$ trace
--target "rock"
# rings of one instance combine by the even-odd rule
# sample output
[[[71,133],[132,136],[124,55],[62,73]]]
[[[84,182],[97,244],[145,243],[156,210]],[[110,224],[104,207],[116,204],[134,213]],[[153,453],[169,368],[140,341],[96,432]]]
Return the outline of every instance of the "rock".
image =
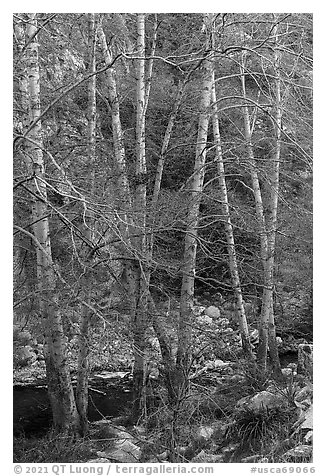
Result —
[[[309,384],[308,384],[295,394],[295,401],[297,402],[301,402],[307,399],[307,398],[311,399],[313,395],[313,389],[311,385]]]
[[[243,375],[237,374],[235,374],[228,377],[228,382],[237,383],[245,382],[246,381],[246,377]]]
[[[230,444],[226,447],[222,449],[223,457],[223,461],[225,461],[225,459],[229,459],[236,450],[238,450],[239,446],[238,442],[233,444]]]
[[[303,439],[305,443],[305,444],[309,444],[312,445],[313,443],[313,432],[311,429],[304,437]]]
[[[202,439],[206,441],[207,441],[211,438],[214,433],[214,428],[210,426],[200,426],[196,435],[196,436],[198,439]]]
[[[254,455],[252,456],[246,457],[242,459],[241,458],[241,463],[248,463],[259,462],[262,457],[262,455]]]
[[[210,306],[206,308],[205,309],[205,315],[211,318],[215,319],[219,319],[221,314],[219,309],[215,306]]]
[[[116,379],[122,379],[126,376],[127,376],[129,372],[117,372],[103,371],[103,372],[96,374],[94,374],[92,378],[96,378],[105,380]]]
[[[312,382],[313,378],[313,345],[311,344],[299,344],[298,347],[298,364],[297,373],[300,374],[307,376]]]
[[[214,362],[215,368],[219,369],[230,368],[228,367],[233,367],[234,363],[230,361],[223,361],[219,359],[216,359]]]
[[[238,401],[236,405],[235,410],[239,412],[247,411],[251,411],[255,413],[260,413],[262,409],[270,409],[288,405],[285,397],[281,395],[277,395],[271,392],[265,390],[260,392],[253,396],[244,397]]]
[[[168,452],[166,451],[163,452],[157,455],[157,459],[160,461],[165,460],[167,460],[168,456]]]
[[[304,460],[311,459],[313,451],[313,449],[311,445],[299,445],[287,451],[283,456],[292,460],[293,459],[294,459],[296,463],[298,459],[300,460]]]
[[[257,345],[259,342],[259,333],[258,329],[254,329],[249,333],[250,343],[253,345]]]
[[[193,307],[193,312],[195,316],[195,317],[199,318],[198,317],[204,314],[206,308],[203,306],[197,305]]]
[[[207,315],[203,314],[205,315],[199,315],[196,319],[199,324],[211,325],[213,321],[213,319]]]
[[[24,346],[29,345],[32,343],[33,339],[29,331],[19,331],[15,333],[14,338],[14,342],[18,342],[18,345]]]
[[[88,460],[87,463],[110,463],[110,460],[105,458],[95,458],[97,459]]]
[[[294,375],[294,373],[292,369],[290,368],[285,368],[281,369],[282,374],[286,377],[290,377],[290,376]]]
[[[139,447],[133,443],[127,440],[122,440],[120,443],[114,442],[114,446],[110,449],[103,452],[97,452],[97,456],[107,458],[114,461],[122,463],[138,463],[141,455],[141,451]]]
[[[14,355],[14,359],[16,363],[16,365],[21,366],[26,366],[31,364],[36,361],[37,357],[33,350],[31,346],[26,346],[22,347],[19,347],[15,350]]]
[[[313,428],[313,405],[311,405],[309,409],[305,412],[303,422],[300,424],[299,429],[304,430],[312,430]]]
[[[217,455],[205,452],[203,449],[200,453],[191,460],[192,463],[218,463],[223,462],[223,456],[221,455]]]
[[[207,361],[204,367],[205,370],[214,370],[215,368],[215,366],[214,361]]]

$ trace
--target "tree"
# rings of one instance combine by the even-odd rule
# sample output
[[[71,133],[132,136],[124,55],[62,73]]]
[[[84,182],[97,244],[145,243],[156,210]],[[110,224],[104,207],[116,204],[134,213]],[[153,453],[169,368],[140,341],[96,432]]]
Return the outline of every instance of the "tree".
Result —
[[[24,157],[30,180],[29,190],[32,202],[31,209],[32,227],[32,233],[28,232],[35,245],[36,253],[37,280],[39,303],[39,312],[42,317],[45,342],[45,358],[47,374],[48,389],[52,410],[54,427],[56,431],[74,434],[80,430],[80,420],[75,401],[67,358],[66,338],[64,332],[57,291],[57,279],[55,267],[53,261],[48,216],[48,205],[46,185],[44,180],[45,172],[44,167],[40,97],[40,78],[37,35],[38,31],[37,14],[25,14],[16,25],[16,35],[20,45],[21,59],[24,70],[20,82],[20,89],[25,115],[23,135],[20,144],[20,150]]]
[[[95,177],[96,145],[96,41],[97,18],[95,14],[88,14],[88,61],[90,77],[88,81],[88,104],[87,108],[88,134],[88,157],[91,173],[90,192],[93,196],[95,189]],[[78,372],[76,392],[76,402],[81,421],[81,431],[83,436],[88,433],[88,421],[87,417],[88,403],[89,354],[89,328],[91,311],[83,306],[81,311],[79,327],[78,366]],[[95,239],[95,227],[96,225],[93,212],[89,211],[87,217],[88,221],[86,234],[89,241],[94,243]],[[89,271],[90,261],[88,258],[89,254],[88,251],[85,260],[85,289],[89,288],[87,281],[93,279]],[[90,303],[90,297],[91,293],[89,290],[85,300]]]
[[[30,16],[15,15],[16,31],[15,93],[20,98],[15,108],[15,240],[17,265],[15,299],[17,316],[32,315],[28,325],[39,327],[36,311],[52,324],[42,326],[49,342],[48,375],[57,375],[70,399],[64,418],[69,419],[68,408],[76,415],[76,424],[57,425],[57,430],[87,432],[87,379],[97,350],[99,325],[121,334],[122,327],[127,334],[119,342],[133,342],[134,421],[148,415],[149,372],[152,358],[148,341],[156,334],[160,344],[163,376],[175,416],[189,393],[189,375],[198,347],[194,304],[212,305],[220,292],[222,303],[232,301],[230,325],[240,332],[246,356],[252,358],[249,333],[261,317],[259,361],[264,370],[269,358],[277,374],[279,367],[275,335],[287,325],[287,306],[294,293],[304,293],[302,280],[310,281],[310,246],[311,140],[307,131],[311,124],[309,15],[272,16],[268,14],[204,14],[189,14],[139,14],[38,14],[32,19],[33,31],[28,25]],[[71,393],[70,368],[77,370],[76,404]],[[222,348],[212,339],[208,344],[216,358],[224,358]],[[166,316],[167,301],[173,305],[171,314]],[[59,395],[56,409],[65,404]],[[111,366],[109,353],[102,357]],[[42,87],[35,93],[38,77]],[[255,305],[257,294],[262,310]],[[113,315],[125,316],[116,322]],[[105,345],[111,346],[110,334]]]
[[[219,122],[216,96],[215,75],[214,75],[211,95],[212,101],[213,114],[212,119],[214,139],[216,146],[216,154],[215,152],[217,166],[218,182],[220,191],[222,212],[224,217],[224,222],[227,245],[228,249],[230,273],[237,306],[238,319],[244,353],[251,361],[253,358],[247,321],[238,268],[233,229],[229,205],[228,194],[225,176],[223,157],[219,127]]]
[[[208,127],[211,111],[210,113],[211,95],[213,76],[211,34],[214,16],[211,14],[205,14],[204,19],[204,24],[206,31],[206,43],[205,47],[206,55],[202,63],[202,92],[199,110],[198,131],[196,147],[196,153],[194,169],[188,191],[189,195],[189,202],[187,214],[182,275],[182,281],[180,301],[180,318],[178,332],[178,342],[177,365],[179,372],[179,392],[182,394],[187,391],[188,385],[188,375],[190,367],[191,357],[191,331],[194,300],[194,286],[196,267],[196,257],[199,209],[205,173],[205,165],[207,142]]]

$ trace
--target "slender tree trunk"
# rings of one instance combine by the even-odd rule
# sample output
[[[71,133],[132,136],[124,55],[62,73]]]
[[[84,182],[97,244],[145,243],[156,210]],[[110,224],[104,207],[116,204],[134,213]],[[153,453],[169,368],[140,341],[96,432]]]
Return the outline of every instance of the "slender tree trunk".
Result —
[[[39,245],[36,249],[37,273],[37,280],[40,314],[42,315],[45,340],[44,352],[46,367],[49,397],[52,409],[54,429],[58,432],[72,434],[80,432],[80,421],[76,406],[67,358],[67,339],[64,332],[59,306],[56,283],[56,276],[53,262],[48,218],[47,195],[44,166],[41,121],[37,119],[41,116],[40,97],[40,76],[39,69],[36,14],[27,14],[26,33],[26,49],[22,59],[26,73],[26,77],[20,84],[23,100],[25,108],[28,104],[28,117],[25,121],[25,125],[35,123],[25,139],[24,155],[29,174],[34,177],[30,187],[32,194],[32,208],[33,234]],[[23,33],[21,26],[19,34]]]
[[[249,159],[248,163],[250,172],[255,202],[256,215],[260,239],[261,260],[263,265],[264,286],[261,315],[259,333],[259,343],[257,359],[260,366],[263,370],[266,370],[268,350],[268,324],[270,309],[270,301],[268,297],[269,292],[266,288],[266,265],[268,257],[268,240],[265,220],[265,216],[260,184],[254,152],[252,141],[252,129],[250,119],[249,110],[247,106],[243,106],[244,116],[244,129],[245,137]],[[241,81],[243,96],[246,100],[245,67],[245,53],[243,53],[240,69],[241,73]]]
[[[137,270],[138,274],[137,279],[138,283],[137,290],[138,292],[136,305],[134,311],[133,335],[134,339],[134,354],[133,387],[134,394],[133,403],[133,416],[135,420],[142,416],[146,416],[147,407],[146,406],[147,353],[146,334],[148,326],[148,288],[149,282],[147,241],[146,230],[147,184],[147,172],[145,142],[145,120],[149,91],[149,84],[146,92],[145,59],[145,14],[141,13],[137,15],[137,51],[136,76],[137,80],[136,101],[137,105],[136,126],[136,187],[134,205],[135,229],[138,235],[135,241],[135,247],[137,251],[138,259]]]
[[[199,214],[199,209],[204,180],[208,127],[210,115],[211,94],[213,77],[213,68],[211,54],[211,40],[212,14],[205,14],[204,18],[207,38],[206,43],[206,49],[207,55],[202,64],[202,91],[199,109],[199,119],[195,161],[193,177],[190,186],[190,190],[189,194],[190,200],[187,219],[187,227],[185,237],[180,304],[180,317],[178,331],[177,369],[179,373],[179,395],[187,393],[188,387],[188,376],[190,368],[191,358],[191,346],[192,334],[191,329],[193,316],[194,287],[196,263],[197,241]]]
[[[212,100],[213,114],[212,119],[214,139],[216,146],[216,154],[215,154],[217,166],[219,186],[220,190],[222,212],[224,216],[224,223],[229,259],[229,265],[233,290],[236,298],[238,319],[244,355],[253,361],[253,356],[247,322],[238,269],[233,229],[230,212],[228,198],[221,142],[219,127],[218,113],[216,99],[216,88],[214,79],[213,77],[212,94]]]
[[[89,367],[89,323],[91,315],[90,310],[84,307],[81,310],[79,326],[78,355],[78,364],[76,394],[76,402],[81,421],[82,435],[88,434],[88,421],[87,417],[88,405],[88,389]],[[95,74],[88,80],[88,109],[87,113],[88,129],[88,158],[91,174],[90,192],[93,194],[95,189],[95,176],[96,148],[96,76]],[[96,49],[96,15],[91,12],[88,16],[88,55],[89,73],[94,73],[96,69],[96,59],[95,55]],[[88,211],[87,237],[90,242],[94,242],[94,233],[95,221],[92,213]],[[87,291],[86,301],[90,303],[90,293],[88,289],[89,282],[86,282],[86,293]],[[85,276],[87,281],[92,278],[86,269]],[[89,259],[86,258],[86,266],[87,268]]]
[[[281,137],[282,115],[281,92],[280,67],[280,51],[275,47],[274,54],[275,88],[275,121],[274,125],[275,133],[275,151],[271,166],[270,185],[270,207],[269,205],[270,214],[268,222],[268,250],[269,248],[268,260],[266,264],[266,272],[269,280],[268,284],[271,291],[270,301],[271,299],[269,319],[269,352],[274,372],[277,376],[281,376],[281,369],[276,340],[276,333],[274,317],[273,306],[274,276],[274,263],[278,206],[279,182],[281,151]],[[278,43],[278,25],[276,24],[275,28],[276,46]]]
[[[124,245],[128,248],[130,245],[130,233],[131,218],[130,214],[132,206],[132,202],[128,178],[126,168],[126,162],[125,149],[123,137],[123,131],[121,123],[119,99],[115,77],[113,68],[108,68],[106,72],[109,99],[111,110],[113,143],[115,163],[117,170],[118,193],[117,216],[119,220],[118,225]],[[105,35],[101,23],[99,23],[98,30],[98,36],[100,45],[106,65],[112,64],[112,55],[111,51],[108,47]]]
[[[274,59],[275,77],[275,107],[276,111],[275,120],[276,137],[275,140],[275,153],[271,166],[270,181],[266,184],[269,190],[268,205],[266,209],[270,211],[268,215],[264,210],[263,203],[251,138],[253,126],[251,127],[248,107],[244,106],[245,139],[246,138],[249,156],[249,163],[256,206],[256,214],[260,231],[261,257],[263,265],[264,286],[263,291],[259,338],[259,343],[257,357],[258,363],[262,370],[266,370],[267,364],[268,350],[275,375],[280,376],[281,370],[277,347],[273,305],[274,275],[273,277],[274,267],[275,239],[276,235],[278,201],[281,127],[281,117],[282,119],[281,107],[279,65],[279,57],[276,49]],[[242,56],[241,69],[241,78],[243,95],[246,99],[245,72],[244,68],[245,60],[245,52]]]

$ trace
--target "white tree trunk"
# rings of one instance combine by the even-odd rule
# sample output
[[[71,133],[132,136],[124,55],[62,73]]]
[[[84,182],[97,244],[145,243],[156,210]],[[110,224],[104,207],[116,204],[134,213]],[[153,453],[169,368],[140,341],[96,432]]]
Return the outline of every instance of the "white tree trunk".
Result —
[[[220,189],[221,205],[222,211],[224,218],[224,223],[229,259],[229,266],[231,277],[233,290],[236,298],[238,319],[244,354],[252,360],[253,356],[251,347],[244,303],[240,282],[237,262],[237,258],[232,224],[229,206],[227,187],[225,178],[225,174],[223,156],[219,126],[219,122],[216,98],[216,87],[213,75],[212,94],[212,105],[213,111],[212,120],[214,139],[216,146],[215,158],[217,166],[219,189]]]
[[[276,374],[280,374],[280,366],[277,348],[273,306],[273,299],[274,279],[273,274],[278,201],[279,179],[280,147],[281,117],[280,92],[280,85],[278,63],[279,59],[277,53],[275,53],[274,60],[275,74],[276,78],[275,83],[275,101],[276,113],[275,122],[276,126],[275,155],[272,162],[271,169],[270,180],[266,182],[266,187],[269,191],[268,203],[265,209],[269,211],[269,215],[265,212],[264,207],[251,138],[253,126],[251,127],[248,107],[244,105],[244,122],[245,136],[249,158],[249,166],[251,175],[256,207],[256,215],[259,228],[261,249],[261,258],[263,266],[263,292],[259,334],[259,342],[257,358],[259,365],[265,371],[267,367],[267,358],[269,349],[272,363]],[[246,53],[243,53],[240,69],[243,97],[246,98],[245,72],[245,57]]]
[[[280,69],[281,53],[277,47],[274,50],[275,91],[275,120],[274,124],[275,136],[275,144],[274,146],[275,152],[272,158],[270,179],[269,186],[269,205],[270,215],[268,221],[268,259],[266,265],[266,275],[269,292],[270,305],[269,324],[269,349],[272,365],[276,374],[281,375],[281,369],[277,347],[273,305],[274,279],[274,262],[276,238],[278,205],[280,168],[281,154],[281,138],[282,116],[281,84],[280,73]],[[274,29],[276,40],[276,47],[278,44],[278,27],[277,23]]]
[[[213,78],[213,68],[211,54],[211,48],[210,35],[212,24],[212,14],[206,14],[204,17],[207,38],[206,43],[206,48],[207,56],[203,61],[201,66],[202,74],[202,88],[201,99],[199,109],[199,118],[196,151],[194,170],[189,188],[189,202],[182,271],[182,281],[180,301],[180,317],[178,329],[178,340],[177,365],[180,375],[180,392],[183,393],[187,391],[188,381],[188,376],[191,359],[191,354],[192,334],[191,329],[193,317],[194,285],[195,278],[197,243],[199,214],[199,209],[204,181],[208,127],[211,113],[210,109],[212,84]]]
[[[119,99],[114,71],[111,66],[106,72],[109,99],[111,110],[113,142],[115,162],[117,170],[118,194],[118,200],[116,205],[118,220],[118,226],[121,233],[124,244],[127,248],[130,244],[130,226],[131,218],[130,213],[132,206],[132,202],[129,184],[126,167],[126,163],[125,150],[123,136],[123,131],[121,123]],[[98,25],[98,35],[99,41],[106,65],[112,64],[112,55],[111,51],[108,47],[105,35],[101,24]]]
[[[260,250],[263,267],[264,284],[262,306],[259,333],[259,339],[258,360],[262,368],[266,369],[267,362],[268,342],[268,322],[270,310],[270,301],[268,297],[268,290],[266,293],[266,265],[268,258],[268,239],[266,227],[264,208],[254,151],[252,141],[252,129],[250,121],[250,116],[248,107],[243,105],[244,121],[244,129],[245,137],[249,159],[248,162],[251,178],[255,202],[256,216],[260,241]],[[246,53],[243,53],[240,67],[242,91],[244,99],[246,99],[245,62],[245,57]]]
[[[28,106],[28,119],[24,121],[26,125],[35,123],[32,129],[27,133],[24,148],[24,155],[29,175],[33,177],[30,186],[32,201],[32,208],[33,234],[38,244],[36,249],[37,273],[37,281],[39,301],[39,310],[43,320],[43,327],[45,335],[45,344],[44,349],[49,395],[53,416],[54,429],[59,432],[70,433],[79,432],[80,428],[79,416],[77,410],[70,375],[70,371],[67,359],[67,339],[64,333],[59,307],[56,285],[56,276],[53,262],[48,218],[47,197],[43,156],[42,129],[39,118],[41,113],[40,100],[40,76],[39,69],[36,14],[27,14],[26,33],[25,41],[26,49],[22,59],[26,76],[20,85],[24,106]],[[22,34],[22,26],[17,33]]]
[[[145,125],[146,109],[148,101],[149,89],[146,92],[145,61],[145,14],[139,13],[137,16],[137,49],[136,72],[137,83],[136,90],[136,103],[137,107],[136,122],[136,175],[135,173],[136,187],[134,205],[134,226],[135,234],[138,234],[134,242],[138,261],[134,265],[136,273],[137,284],[136,289],[137,295],[135,296],[136,302],[133,315],[134,321],[133,331],[134,345],[134,354],[133,387],[134,395],[133,416],[135,420],[141,416],[146,417],[146,389],[147,367],[147,354],[146,333],[148,326],[148,306],[149,284],[148,255],[146,229],[147,187],[147,172],[145,142]]]
[[[80,313],[78,344],[78,364],[76,394],[76,402],[81,421],[82,435],[88,434],[88,421],[87,417],[88,403],[89,352],[89,323],[91,315],[90,310],[83,306]],[[88,160],[91,177],[90,178],[90,194],[93,195],[95,190],[95,174],[96,152],[96,75],[94,74],[88,79],[88,106],[87,110],[88,132]],[[88,55],[89,73],[95,73],[96,69],[96,15],[91,12],[88,16]],[[92,212],[88,211],[85,224],[87,228],[85,232],[90,243],[94,242],[95,228],[95,220]],[[92,278],[91,274],[85,270],[85,283],[86,295],[85,300],[90,303],[90,293],[89,282]],[[85,266],[89,266],[89,258],[85,256]]]

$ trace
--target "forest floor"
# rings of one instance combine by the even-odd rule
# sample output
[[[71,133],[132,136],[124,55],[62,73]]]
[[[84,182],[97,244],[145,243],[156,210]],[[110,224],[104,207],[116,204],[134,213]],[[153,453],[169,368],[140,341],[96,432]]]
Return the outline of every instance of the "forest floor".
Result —
[[[312,402],[312,385],[301,376],[293,374],[281,384],[277,384],[269,375],[256,373],[247,366],[233,362],[232,364],[209,371],[192,381],[189,397],[173,408],[167,404],[165,391],[157,380],[152,380],[149,390],[147,415],[138,426],[130,423],[130,404],[126,401],[119,417],[103,418],[99,415],[90,425],[89,436],[77,440],[55,436],[50,432],[40,437],[16,436],[14,440],[14,462],[62,462],[60,463],[97,461],[106,462],[116,461],[125,462],[216,462],[310,462],[312,455],[312,441],[307,440],[308,428],[298,430],[298,422],[302,420],[305,411]],[[260,395],[265,397],[268,393],[274,398],[258,411],[239,405],[246,398],[250,400]]]

